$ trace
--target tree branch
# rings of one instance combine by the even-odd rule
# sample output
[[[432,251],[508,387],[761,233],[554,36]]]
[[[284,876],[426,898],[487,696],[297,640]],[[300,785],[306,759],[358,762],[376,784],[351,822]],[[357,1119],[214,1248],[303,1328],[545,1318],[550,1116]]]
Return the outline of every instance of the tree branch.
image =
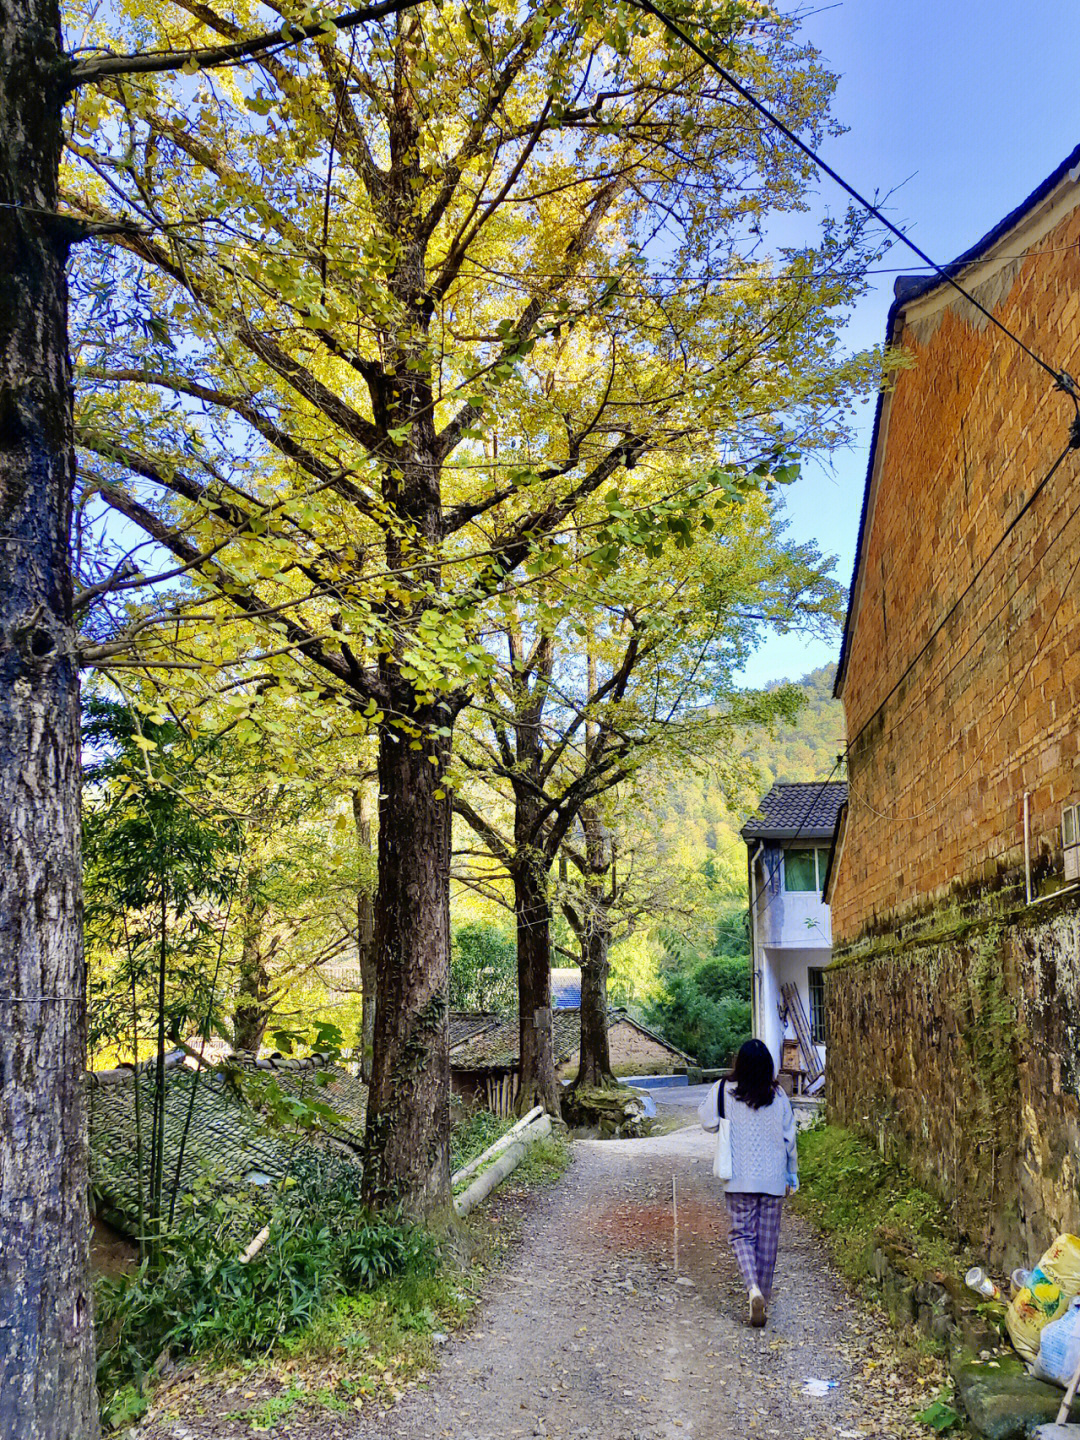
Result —
[[[321,36],[325,36],[416,8],[423,0],[381,0],[381,3],[301,26],[287,21],[279,28],[248,39],[225,45],[191,49],[185,51],[149,52],[98,58],[67,64],[67,80],[72,89],[111,76],[179,71],[185,68],[206,69],[229,64]]]

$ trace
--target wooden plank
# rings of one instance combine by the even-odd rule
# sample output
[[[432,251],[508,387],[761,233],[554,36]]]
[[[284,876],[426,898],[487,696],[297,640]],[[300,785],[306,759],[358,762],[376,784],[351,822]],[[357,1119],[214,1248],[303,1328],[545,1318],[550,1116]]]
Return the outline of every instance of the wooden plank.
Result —
[[[791,1019],[804,1060],[807,1083],[812,1083],[825,1073],[816,1047],[813,1042],[811,1029],[796,985],[791,981],[781,986],[788,1017]]]

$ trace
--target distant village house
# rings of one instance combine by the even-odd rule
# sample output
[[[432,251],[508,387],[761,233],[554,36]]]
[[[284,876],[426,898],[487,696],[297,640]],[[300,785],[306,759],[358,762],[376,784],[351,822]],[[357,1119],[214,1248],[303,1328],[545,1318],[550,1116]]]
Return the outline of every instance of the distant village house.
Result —
[[[452,1090],[468,1104],[483,1107],[503,1116],[510,1114],[516,1101],[520,1074],[519,1017],[502,1017],[453,1012],[450,1017],[450,1057]],[[613,1073],[620,1077],[668,1073],[691,1066],[694,1060],[623,1010],[612,1009],[608,1018],[609,1051]],[[552,1009],[553,1058],[560,1079],[569,1080],[577,1074],[581,1023],[579,1007],[557,1006]]]
[[[825,999],[825,969],[831,961],[831,931],[829,911],[822,894],[837,818],[847,796],[843,782],[775,784],[760,803],[757,813],[740,831],[747,845],[751,947],[753,1034],[768,1045],[786,1087],[796,1094],[817,1091],[823,1082],[828,1041]]]

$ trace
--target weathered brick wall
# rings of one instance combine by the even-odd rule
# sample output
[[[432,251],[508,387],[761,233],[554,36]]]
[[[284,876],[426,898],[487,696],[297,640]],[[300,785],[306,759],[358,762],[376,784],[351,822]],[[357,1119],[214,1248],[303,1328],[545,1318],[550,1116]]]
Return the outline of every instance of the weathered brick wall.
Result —
[[[609,1052],[613,1072],[617,1075],[660,1074],[673,1072],[674,1066],[685,1063],[667,1047],[651,1038],[624,1021],[618,1021],[609,1028]],[[560,1076],[574,1078],[579,1066],[578,1052],[576,1051],[560,1070]]]
[[[827,971],[830,1038],[828,1100],[830,1119],[874,1137],[883,1151],[905,1162],[922,1184],[949,1202],[960,1235],[1003,1271],[1036,1258],[1056,1232],[1080,1230],[1080,1044],[1080,922],[1075,901],[1061,900],[1052,916],[1029,911],[971,923],[958,917],[907,943],[886,939],[862,959]]]
[[[863,586],[843,690],[848,735],[850,798],[846,840],[830,896],[833,933],[840,947],[958,886],[1022,882],[1022,796],[1030,791],[1033,850],[1038,869],[1060,868],[1060,805],[1080,793],[1080,574],[1080,454],[1073,451],[1003,541],[1004,534],[1066,443],[1074,407],[1032,360],[958,298],[929,318],[912,306],[901,340],[916,362],[896,378],[874,519],[862,565]],[[1080,213],[1073,211],[1031,249],[975,292],[1002,320],[1056,366],[1080,372]]]
[[[609,1050],[613,1069],[626,1074],[641,1074],[670,1072],[680,1061],[667,1047],[645,1035],[627,1023],[620,1021],[609,1028]]]

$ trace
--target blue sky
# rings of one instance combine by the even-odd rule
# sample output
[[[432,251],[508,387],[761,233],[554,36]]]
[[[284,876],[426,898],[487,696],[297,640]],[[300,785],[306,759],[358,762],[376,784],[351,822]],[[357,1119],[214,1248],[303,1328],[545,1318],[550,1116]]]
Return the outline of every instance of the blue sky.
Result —
[[[1080,2],[1071,0],[936,0],[848,0],[808,15],[803,31],[839,78],[833,114],[849,131],[823,146],[823,157],[865,195],[893,190],[889,213],[935,261],[946,262],[967,248],[1035,188],[1080,141]],[[847,585],[853,562],[873,406],[869,402],[858,410],[859,438],[851,452],[837,456],[832,474],[812,465],[787,495],[792,539],[817,539],[824,551],[839,556],[836,574]],[[793,636],[770,638],[743,672],[751,686],[785,676],[795,677],[836,657],[838,647]],[[854,348],[881,341],[895,274],[882,274],[854,312],[848,331]],[[918,260],[898,242],[880,264],[917,272]],[[846,198],[827,180],[821,180],[821,201],[840,212]]]

